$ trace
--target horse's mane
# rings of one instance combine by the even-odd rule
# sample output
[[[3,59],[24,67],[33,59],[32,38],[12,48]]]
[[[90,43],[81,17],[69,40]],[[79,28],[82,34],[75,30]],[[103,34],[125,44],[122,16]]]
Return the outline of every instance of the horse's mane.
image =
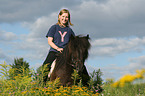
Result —
[[[69,63],[71,63],[72,59],[72,56],[74,56],[74,57],[78,54],[82,56],[82,58],[84,63],[88,56],[88,51],[91,45],[90,46],[89,39],[90,39],[88,35],[87,36],[83,36],[79,35],[80,36],[74,36],[76,37],[72,36],[71,35],[70,40],[69,42],[64,49],[63,52],[58,54],[56,61],[55,69],[57,70],[59,68],[63,65]]]

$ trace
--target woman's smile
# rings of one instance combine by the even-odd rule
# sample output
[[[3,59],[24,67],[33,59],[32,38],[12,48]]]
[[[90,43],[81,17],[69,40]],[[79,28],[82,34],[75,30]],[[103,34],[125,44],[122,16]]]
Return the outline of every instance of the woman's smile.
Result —
[[[67,22],[68,24],[68,13],[64,13],[61,15],[59,15],[59,17],[61,25],[66,25]]]

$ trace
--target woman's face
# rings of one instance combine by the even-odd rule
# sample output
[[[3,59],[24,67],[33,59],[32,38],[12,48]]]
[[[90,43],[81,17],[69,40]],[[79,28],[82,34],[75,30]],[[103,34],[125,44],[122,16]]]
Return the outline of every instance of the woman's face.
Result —
[[[68,13],[64,13],[61,15],[59,15],[60,23],[62,25],[66,25],[67,22],[68,24],[68,18],[69,20],[68,15]]]

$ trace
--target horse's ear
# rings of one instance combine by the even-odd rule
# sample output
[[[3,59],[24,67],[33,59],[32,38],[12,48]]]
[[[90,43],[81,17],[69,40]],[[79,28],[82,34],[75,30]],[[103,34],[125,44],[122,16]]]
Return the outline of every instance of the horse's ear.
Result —
[[[89,39],[90,39],[89,34],[87,34],[86,38]]]
[[[71,40],[73,40],[75,38],[74,35],[71,34],[70,39]]]

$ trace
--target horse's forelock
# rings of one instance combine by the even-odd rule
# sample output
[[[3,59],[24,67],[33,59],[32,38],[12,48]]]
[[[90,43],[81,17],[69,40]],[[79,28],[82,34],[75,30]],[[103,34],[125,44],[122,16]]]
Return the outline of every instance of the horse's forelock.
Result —
[[[82,58],[82,54],[84,58],[82,59],[86,59],[88,56],[88,51],[91,45],[90,46],[89,38],[90,40],[89,36],[77,36],[73,38],[74,39],[70,41],[68,45],[69,45],[69,53],[75,56],[75,54],[80,54]]]

